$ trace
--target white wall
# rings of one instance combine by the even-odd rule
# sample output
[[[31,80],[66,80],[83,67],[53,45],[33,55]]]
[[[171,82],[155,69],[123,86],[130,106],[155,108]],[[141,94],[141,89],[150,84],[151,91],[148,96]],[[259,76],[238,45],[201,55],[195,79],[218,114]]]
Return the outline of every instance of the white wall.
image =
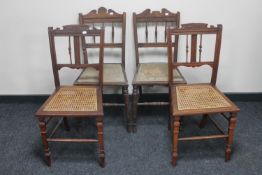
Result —
[[[67,24],[77,23],[79,11],[85,13],[102,6],[113,9],[119,12],[123,11],[127,12],[126,64],[128,64],[127,75],[130,83],[132,80],[135,67],[134,62],[134,56],[132,26],[132,12],[140,12],[147,8],[154,10],[159,10],[162,8],[166,8],[172,11],[181,11],[181,23],[194,22],[205,22],[211,24],[216,24],[220,23],[224,25],[221,55],[221,59],[218,76],[218,81],[217,85],[225,92],[262,92],[262,22],[262,1],[258,0],[128,0],[73,0],[69,1],[61,0],[8,0],[1,2],[0,11],[0,19],[1,23],[0,32],[0,79],[1,83],[0,88],[0,95],[21,94],[49,94],[53,91],[54,87],[49,50],[47,31],[47,26],[61,26]]]

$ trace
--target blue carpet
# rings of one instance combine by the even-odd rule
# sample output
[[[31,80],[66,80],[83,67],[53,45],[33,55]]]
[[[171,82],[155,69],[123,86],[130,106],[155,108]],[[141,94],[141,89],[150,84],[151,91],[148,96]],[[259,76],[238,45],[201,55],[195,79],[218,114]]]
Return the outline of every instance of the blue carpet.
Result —
[[[115,175],[117,174],[122,175],[126,174],[135,175],[167,175],[171,174],[196,175],[200,174],[203,175],[249,175],[253,174],[262,175],[262,102],[238,102],[237,104],[241,110],[238,117],[233,146],[233,153],[230,161],[226,163],[224,159],[225,140],[189,141],[179,143],[179,157],[177,166],[174,169],[171,164],[171,135],[167,128],[168,107],[140,107],[138,113],[138,127],[137,133],[133,134],[126,133],[125,122],[122,116],[123,111],[113,107],[114,108],[105,108],[104,131],[106,158],[106,166],[103,170],[98,164],[97,149],[97,144],[77,143],[50,143],[53,163],[51,169],[46,165],[44,160],[41,140],[38,126],[38,122],[34,114],[41,104],[35,103],[4,103],[0,104],[0,175],[24,174],[29,175],[64,174],[91,175],[96,174]],[[70,119],[69,122],[72,131],[68,132],[61,126],[58,131],[57,136],[80,137],[96,137],[95,126],[95,122],[91,120]],[[201,117],[191,117],[185,119],[182,126],[181,135],[198,135],[217,132],[210,121],[205,129],[199,129],[197,125]],[[226,127],[226,123],[215,116],[216,120]]]

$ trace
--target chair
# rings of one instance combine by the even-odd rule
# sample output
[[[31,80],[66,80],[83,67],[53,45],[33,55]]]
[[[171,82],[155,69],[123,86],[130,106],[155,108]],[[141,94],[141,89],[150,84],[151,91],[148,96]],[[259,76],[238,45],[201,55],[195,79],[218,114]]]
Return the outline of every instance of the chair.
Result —
[[[136,132],[137,124],[137,106],[143,105],[148,105],[152,106],[157,105],[169,105],[169,102],[164,101],[160,102],[144,101],[139,101],[140,96],[142,96],[142,88],[144,87],[157,86],[168,87],[168,68],[167,59],[161,62],[160,58],[154,62],[146,62],[140,59],[141,54],[153,54],[149,49],[163,49],[167,48],[167,28],[174,28],[179,26],[180,18],[180,12],[173,13],[164,8],[160,11],[151,11],[150,9],[146,9],[140,14],[133,13],[133,27],[135,48],[136,64],[136,70],[133,81],[133,94],[132,113],[133,117],[132,123],[133,127],[133,132]],[[174,69],[174,83],[186,83],[183,77],[178,69]],[[174,43],[175,50],[177,54],[177,49],[178,37]],[[145,49],[143,53],[141,53],[141,49]],[[164,57],[168,58],[165,52]],[[152,30],[150,36],[150,26]]]
[[[104,78],[103,85],[106,87],[111,87],[122,88],[122,92],[124,103],[107,103],[103,102],[104,106],[124,106],[125,112],[125,117],[127,121],[127,130],[130,131],[130,125],[131,117],[128,112],[129,101],[128,88],[128,82],[126,77],[125,68],[125,44],[126,12],[120,14],[110,9],[106,10],[108,9],[101,7],[97,10],[93,10],[86,14],[79,13],[79,23],[104,28],[105,31],[110,31],[109,33],[105,33],[105,38],[111,39],[109,42],[105,42],[104,47],[107,49],[112,49],[107,52],[105,50],[105,56],[108,55],[108,60],[111,63],[104,63]],[[78,78],[75,82],[75,85],[89,85],[93,83],[98,81],[97,77],[93,78],[88,76],[89,73],[93,74],[93,69],[84,69]],[[94,38],[93,42],[87,46],[93,48],[98,47]],[[117,49],[120,49],[121,55],[114,55],[117,51]],[[117,62],[116,58],[120,58],[121,62]],[[110,56],[114,58],[109,58]]]
[[[225,154],[225,160],[229,161],[232,148],[233,132],[235,127],[237,114],[240,109],[216,87],[217,73],[218,69],[222,34],[222,25],[212,26],[208,27],[208,25],[203,23],[192,23],[188,24],[185,24],[180,28],[168,30],[168,49],[169,71],[169,80],[171,92],[170,95],[171,101],[172,131],[173,137],[172,160],[173,167],[176,165],[178,154],[178,141],[214,139],[223,138],[227,139]],[[173,74],[172,69],[175,69],[180,66],[191,67],[199,67],[206,65],[212,68],[212,74],[210,83],[205,83],[181,85],[172,85],[173,77],[172,79]],[[215,126],[222,134],[203,136],[198,136],[179,138],[180,119],[184,117],[193,116],[197,115],[204,115],[199,127],[204,127],[209,118]],[[182,52],[176,60],[172,59],[173,55],[172,46],[172,41],[173,37],[180,37],[180,42],[183,36],[186,40],[185,45],[185,57],[180,56]],[[228,133],[225,133],[222,129],[210,116],[216,114],[220,115],[229,121],[228,129]],[[204,39],[208,39],[205,46],[209,46],[204,52],[211,51],[211,58],[203,57],[203,43]],[[211,48],[211,40],[212,35],[214,42],[214,49]],[[191,43],[188,42],[190,38]]]
[[[69,26],[64,26],[63,29],[58,28],[54,30],[52,27],[48,28],[49,40],[55,86],[56,87],[55,91],[45,102],[36,113],[36,117],[38,118],[44,148],[45,156],[46,157],[48,166],[51,166],[51,153],[49,147],[49,142],[98,142],[99,148],[99,160],[100,166],[105,167],[105,159],[103,133],[103,122],[102,89],[103,45],[104,35],[103,30],[91,29],[87,26],[73,25]],[[91,138],[87,139],[60,138],[54,137],[57,130],[63,119],[67,131],[70,129],[66,118],[95,118],[97,127],[98,139]],[[59,70],[63,68],[69,68],[76,69],[85,68],[87,67],[98,69],[99,73],[99,80],[97,84],[86,86],[60,86]],[[76,51],[74,56],[72,55],[71,40],[73,37],[74,42],[78,42],[80,37],[83,43],[83,47],[84,59],[86,59],[87,52],[86,49],[86,38],[95,36],[100,38],[99,47],[99,63],[95,64],[85,64],[80,58],[80,56]],[[61,37],[69,41],[68,51],[70,59],[68,60],[63,59],[63,64],[59,58],[60,53],[57,52],[58,41]],[[61,118],[52,131],[48,132],[47,129],[47,124],[54,118]]]

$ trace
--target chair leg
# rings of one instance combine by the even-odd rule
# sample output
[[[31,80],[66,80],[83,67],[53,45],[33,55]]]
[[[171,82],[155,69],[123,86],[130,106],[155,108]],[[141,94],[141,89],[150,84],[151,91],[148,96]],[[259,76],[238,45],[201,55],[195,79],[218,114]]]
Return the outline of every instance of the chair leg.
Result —
[[[172,96],[170,86],[168,90],[169,90],[168,94],[169,92],[169,109],[168,124],[168,129],[169,131],[172,127],[171,128],[172,122]]]
[[[132,132],[136,132],[137,128],[136,124],[137,122],[137,105],[139,98],[138,90],[138,86],[134,85],[133,88],[133,96],[132,111],[132,117],[133,123],[132,121],[133,126],[132,130],[134,131]]]
[[[168,130],[172,129],[173,128],[172,125],[173,125],[172,122],[172,108],[171,99],[170,102],[170,107],[169,105],[170,108],[168,120]]]
[[[141,99],[142,97],[143,91],[142,90],[142,86],[139,86],[139,92]]]
[[[201,121],[200,122],[199,126],[200,128],[204,128],[206,126],[208,118],[208,115],[206,114],[204,114]]]
[[[172,159],[172,165],[175,166],[176,166],[177,159],[178,155],[177,151],[178,149],[178,140],[179,134],[180,120],[180,116],[174,116],[173,121],[172,127],[173,133],[173,144]]]
[[[69,124],[68,123],[68,119],[65,117],[63,117],[63,121],[65,129],[68,131],[70,130]]]
[[[172,122],[172,117],[170,112],[168,119],[168,129],[169,131],[172,127],[171,128]]]
[[[122,86],[122,93],[124,97],[125,108],[124,111],[124,115],[126,119],[127,123],[127,130],[129,133],[132,132],[132,119],[130,114],[129,113],[129,99],[128,90],[128,86],[124,86],[123,88]]]
[[[233,137],[233,133],[236,125],[236,115],[237,117],[236,113],[232,113],[230,117],[229,123],[228,134],[228,138],[226,147],[225,156],[225,161],[229,161],[230,159],[231,154],[232,150]]]
[[[46,122],[45,121],[43,117],[39,117],[39,124],[42,140],[42,141],[44,149],[44,153],[47,161],[47,165],[50,166],[51,166],[51,154],[48,143],[47,138]]]
[[[104,145],[103,130],[103,121],[102,116],[101,116],[97,118],[96,121],[97,128],[98,134],[98,138],[99,154],[99,162],[100,166],[104,168],[105,166],[105,156]]]
[[[173,131],[174,127],[174,120],[171,114],[169,118],[170,120],[170,125],[169,123],[170,127],[170,130]],[[181,125],[181,121],[180,124]],[[181,127],[182,126],[180,126],[180,127]]]

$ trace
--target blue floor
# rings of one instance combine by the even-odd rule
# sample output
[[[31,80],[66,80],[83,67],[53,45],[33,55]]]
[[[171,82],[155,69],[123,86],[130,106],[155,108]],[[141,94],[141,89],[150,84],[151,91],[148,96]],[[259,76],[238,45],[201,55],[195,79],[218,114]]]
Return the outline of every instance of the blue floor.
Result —
[[[262,174],[262,102],[236,102],[241,110],[238,117],[233,146],[233,153],[230,161],[226,163],[224,159],[225,140],[189,141],[180,142],[178,151],[179,155],[177,165],[174,169],[171,164],[171,134],[167,129],[168,107],[149,107],[139,108],[138,115],[138,124],[137,133],[131,134],[127,133],[124,126],[125,122],[122,117],[123,111],[115,107],[105,109],[104,128],[105,149],[106,153],[106,167],[102,168],[98,165],[97,148],[97,144],[77,143],[50,143],[53,163],[51,169],[45,164],[37,119],[33,115],[39,107],[41,103],[0,103],[0,175],[24,174],[28,175],[47,174],[75,174],[79,175],[83,174],[93,175],[91,174],[120,175],[128,174],[133,175],[167,175],[171,174],[196,175],[200,174],[203,175],[241,175]],[[80,137],[96,137],[94,121],[89,120],[72,119],[68,121],[71,127],[71,132],[66,132],[62,125],[58,131],[57,136]],[[199,129],[197,125],[201,117],[192,117],[184,119],[182,127],[181,135],[197,135],[213,133],[217,132],[211,122],[203,129]],[[227,126],[225,122],[216,116],[213,117],[222,125]]]

